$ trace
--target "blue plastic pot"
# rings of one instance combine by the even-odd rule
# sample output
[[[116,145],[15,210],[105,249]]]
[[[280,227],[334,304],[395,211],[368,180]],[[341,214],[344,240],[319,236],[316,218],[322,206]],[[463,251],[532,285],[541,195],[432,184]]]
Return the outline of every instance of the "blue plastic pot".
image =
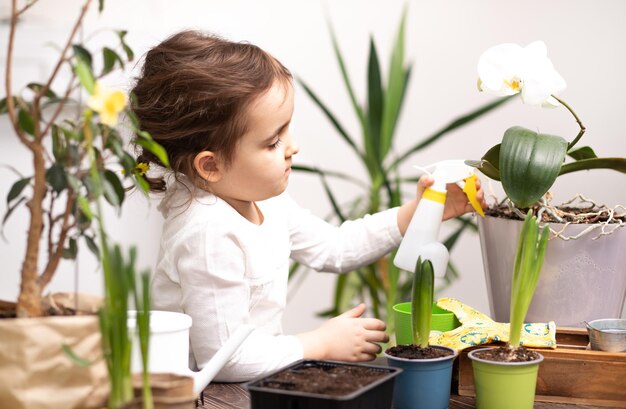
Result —
[[[449,405],[453,363],[459,352],[451,348],[440,346],[430,346],[434,348],[451,351],[453,354],[445,357],[432,359],[412,359],[398,358],[385,353],[389,366],[403,369],[396,379],[393,398],[394,408],[399,409],[447,409]]]

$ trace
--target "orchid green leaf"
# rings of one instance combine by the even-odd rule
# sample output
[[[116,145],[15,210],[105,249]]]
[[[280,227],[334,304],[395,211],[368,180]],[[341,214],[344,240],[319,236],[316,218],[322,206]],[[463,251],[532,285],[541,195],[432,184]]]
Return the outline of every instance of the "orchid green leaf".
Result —
[[[626,173],[626,158],[620,157],[610,157],[606,158],[596,158],[582,159],[566,164],[561,167],[559,175],[570,173],[576,171],[594,169],[611,169],[622,173]]]
[[[566,155],[567,141],[558,136],[542,134],[518,126],[510,128],[505,132],[500,150],[500,159],[499,163],[500,175],[503,187],[507,195],[518,207],[523,208],[529,207],[541,198],[553,184],[558,175]]]
[[[597,158],[597,156],[591,147],[587,146],[579,148],[573,151],[568,151],[568,156],[576,160],[586,159]]]

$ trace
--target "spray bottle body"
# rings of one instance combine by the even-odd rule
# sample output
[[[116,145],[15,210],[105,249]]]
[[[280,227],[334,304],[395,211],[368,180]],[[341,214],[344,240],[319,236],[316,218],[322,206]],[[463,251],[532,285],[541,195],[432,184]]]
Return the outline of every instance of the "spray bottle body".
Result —
[[[438,241],[439,232],[444,209],[444,203],[431,199],[429,193],[435,193],[437,197],[443,196],[445,202],[445,192],[440,192],[428,189],[425,193],[414,214],[407,229],[394,259],[394,264],[399,268],[408,271],[415,271],[417,260],[421,256],[422,260],[430,260],[433,265],[434,273],[435,277],[441,277],[445,274],[449,258],[449,254],[447,248]]]
[[[455,183],[461,187],[475,211],[484,216],[481,206],[476,197],[476,176],[472,167],[467,165],[461,160],[445,160],[420,169],[432,176],[434,180],[433,185],[425,190],[403,238],[393,263],[399,268],[411,272],[415,271],[417,260],[421,256],[422,260],[430,260],[434,270],[434,276],[440,278],[445,275],[449,259],[449,253],[446,247],[440,242],[438,237],[443,215],[447,192],[446,185],[450,183]]]

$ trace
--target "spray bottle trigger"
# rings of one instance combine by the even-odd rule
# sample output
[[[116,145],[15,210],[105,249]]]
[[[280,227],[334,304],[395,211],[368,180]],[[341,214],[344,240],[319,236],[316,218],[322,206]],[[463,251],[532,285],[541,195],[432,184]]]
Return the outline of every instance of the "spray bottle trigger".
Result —
[[[476,197],[477,191],[476,183],[477,177],[474,173],[472,175],[465,179],[464,178],[465,184],[462,188],[474,210],[483,217],[485,216],[484,212],[481,206]]]

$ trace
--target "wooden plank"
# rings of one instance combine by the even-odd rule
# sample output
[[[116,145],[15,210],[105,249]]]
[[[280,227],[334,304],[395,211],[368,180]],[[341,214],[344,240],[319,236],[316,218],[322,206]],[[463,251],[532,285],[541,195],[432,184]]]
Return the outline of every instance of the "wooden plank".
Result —
[[[205,396],[204,403],[200,403],[198,408],[207,409],[250,409],[249,395],[243,384],[228,384],[212,383],[205,390]],[[534,407],[536,409],[602,409],[590,402],[554,403],[536,401]],[[475,408],[475,399],[471,397],[452,394],[450,400],[450,409],[471,409]]]
[[[243,384],[231,383],[211,383],[204,391],[204,400],[200,401],[199,408],[208,409],[250,409],[250,402],[249,395]]]

